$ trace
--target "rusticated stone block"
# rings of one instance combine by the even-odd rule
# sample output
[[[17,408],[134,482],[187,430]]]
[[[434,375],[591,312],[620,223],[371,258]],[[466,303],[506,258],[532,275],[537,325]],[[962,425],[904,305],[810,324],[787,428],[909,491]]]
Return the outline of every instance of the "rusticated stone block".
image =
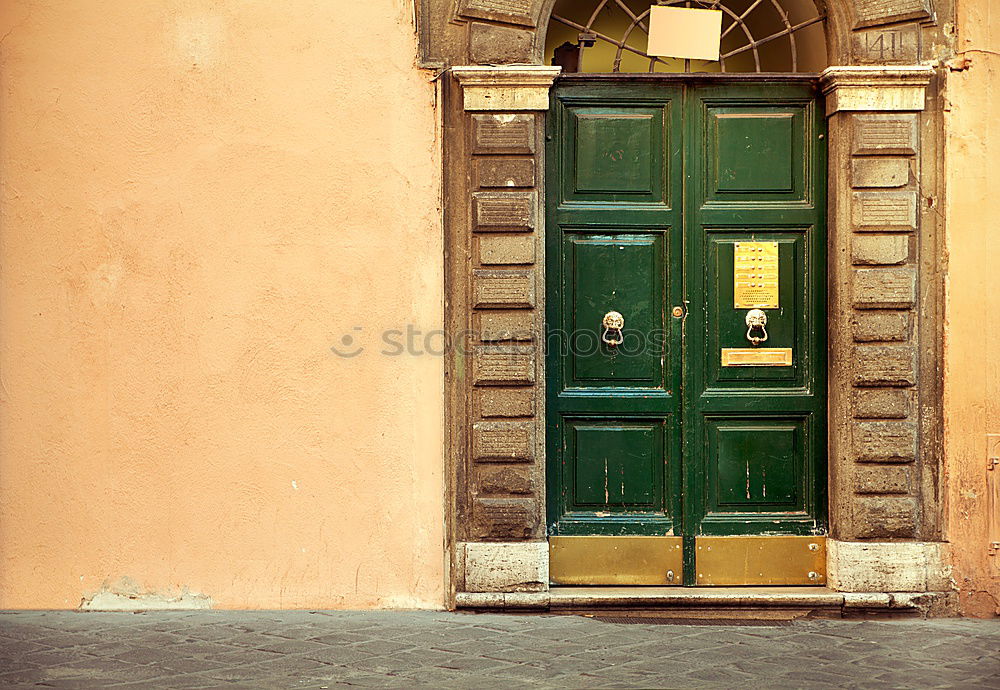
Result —
[[[857,269],[854,274],[853,287],[853,305],[860,309],[893,308],[911,308],[916,302],[916,271],[912,268],[872,268],[870,269]]]
[[[946,543],[902,542],[862,542],[827,539],[827,553],[828,583],[834,590],[846,592],[918,592],[950,589],[948,573],[950,560]]]
[[[486,235],[478,237],[479,259],[480,263],[487,265],[533,264],[535,260],[535,243],[533,235]]]
[[[494,271],[478,270],[473,272],[473,303],[475,307],[532,307],[535,303],[535,285],[533,272],[529,270],[515,271]]]
[[[548,587],[549,576],[548,565],[548,542],[534,542],[504,543],[467,543],[458,545],[457,553],[459,557],[462,587],[467,592],[522,592],[539,591]]]
[[[859,494],[907,494],[910,490],[910,480],[911,470],[908,466],[892,465],[885,466],[873,465],[865,465],[856,467],[854,477],[854,491]]]
[[[521,465],[519,466],[483,466],[478,469],[478,479],[477,484],[479,493],[487,495],[529,495],[534,493],[535,489],[531,466]]]
[[[917,117],[913,114],[897,114],[856,114],[851,116],[852,125],[852,154],[893,154],[914,155],[917,150]]]
[[[533,27],[536,22],[534,10],[535,4],[534,0],[458,0],[458,15],[465,17],[478,18]]]
[[[533,32],[521,29],[517,29],[478,22],[472,22],[469,31],[469,44],[470,58],[474,64],[501,64],[530,63]]]
[[[478,422],[473,425],[472,444],[474,460],[481,462],[530,462],[534,458],[535,448],[534,425],[530,422]]]
[[[855,230],[860,231],[912,231],[916,229],[916,220],[917,200],[916,193],[911,191],[875,191],[871,192],[852,192],[852,219]]]
[[[899,421],[888,421],[884,422],[854,422],[853,427],[853,446],[855,458],[860,462],[883,462],[906,463],[912,462],[916,458],[917,438],[917,427],[915,423]]]
[[[489,158],[475,158],[476,179],[479,187],[490,188],[502,188],[533,187],[535,183],[535,160],[530,158],[509,158],[489,157]]]
[[[904,341],[908,339],[910,331],[910,312],[856,312],[852,319],[852,327],[854,340],[858,342],[899,341]]]
[[[867,158],[853,158],[851,162],[852,173],[851,178],[853,188],[889,188],[905,186],[909,181],[909,161],[903,158],[873,157]]]
[[[854,347],[853,360],[853,379],[856,386],[910,386],[916,384],[916,352],[914,346],[904,345],[862,345]]]
[[[534,415],[534,392],[529,389],[512,389],[489,388],[478,391],[479,409],[481,416],[486,418],[507,417],[529,417]]]
[[[909,235],[871,235],[855,234],[852,239],[852,260],[855,265],[892,265],[905,263],[909,255]]]
[[[525,385],[535,383],[535,349],[530,346],[480,346],[473,349],[473,381],[475,385]]]
[[[854,0],[856,23],[856,28],[887,24],[912,19],[923,19],[931,16],[930,0]]]
[[[881,539],[888,538],[912,538],[916,530],[916,521],[917,505],[914,499],[906,497],[861,496],[854,499],[854,516],[859,538]]]
[[[472,118],[473,140],[473,153],[478,154],[532,154],[535,150],[535,114],[474,114]]]
[[[475,192],[473,196],[473,220],[475,230],[480,232],[505,231],[531,231],[535,225],[535,192]]]
[[[492,540],[530,539],[534,535],[538,527],[537,505],[534,499],[515,499],[477,498],[473,500],[472,533],[476,538]]]
[[[478,337],[483,341],[502,341],[506,340],[529,341],[533,339],[533,312],[524,310],[515,311],[485,311],[477,313],[478,325]]]
[[[854,389],[853,394],[854,405],[853,416],[857,418],[900,419],[905,418],[909,415],[912,395],[911,391],[904,389],[890,388],[882,389]]]

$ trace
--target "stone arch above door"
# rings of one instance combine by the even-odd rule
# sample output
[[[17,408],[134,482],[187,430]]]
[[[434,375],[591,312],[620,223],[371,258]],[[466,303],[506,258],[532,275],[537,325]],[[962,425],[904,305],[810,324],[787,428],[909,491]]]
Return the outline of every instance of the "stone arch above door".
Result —
[[[418,25],[421,64],[428,67],[464,64],[542,64],[546,30],[556,0],[421,0]],[[827,55],[830,65],[873,64],[912,64],[921,61],[921,44],[933,43],[934,36],[925,27],[942,24],[951,13],[949,1],[928,0],[815,0],[816,8],[826,16]],[[881,27],[891,26],[892,35],[884,36]]]

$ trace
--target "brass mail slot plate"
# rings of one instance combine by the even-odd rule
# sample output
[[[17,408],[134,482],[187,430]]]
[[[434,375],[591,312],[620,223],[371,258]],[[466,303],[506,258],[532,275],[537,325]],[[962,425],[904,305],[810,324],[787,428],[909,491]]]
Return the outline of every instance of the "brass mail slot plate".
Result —
[[[742,585],[826,585],[826,536],[708,536],[696,538],[696,581],[698,585],[736,586]]]
[[[550,554],[550,580],[552,584],[576,585],[682,585],[683,563],[682,537],[665,536],[554,536],[549,538]]]
[[[765,308],[779,308],[779,267],[778,242],[749,242],[741,241],[734,244],[734,309]]]
[[[792,348],[721,348],[721,362],[723,367],[738,366],[792,366]]]

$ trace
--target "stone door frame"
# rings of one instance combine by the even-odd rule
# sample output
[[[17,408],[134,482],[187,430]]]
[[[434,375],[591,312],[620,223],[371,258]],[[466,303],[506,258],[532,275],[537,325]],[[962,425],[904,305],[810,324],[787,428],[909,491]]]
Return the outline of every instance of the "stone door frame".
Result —
[[[829,494],[828,587],[845,592],[919,592],[948,590],[941,499],[941,257],[942,69],[921,62],[921,45],[938,40],[940,20],[925,0],[831,2],[827,10],[829,67],[819,77],[828,116],[828,444]],[[545,515],[544,206],[544,136],[550,89],[559,69],[539,65],[551,0],[459,0],[457,5],[429,0],[421,6],[421,45],[424,62],[442,67],[446,328],[452,336],[446,363],[446,398],[449,607],[548,607],[548,551]],[[891,32],[894,52],[884,50]]]

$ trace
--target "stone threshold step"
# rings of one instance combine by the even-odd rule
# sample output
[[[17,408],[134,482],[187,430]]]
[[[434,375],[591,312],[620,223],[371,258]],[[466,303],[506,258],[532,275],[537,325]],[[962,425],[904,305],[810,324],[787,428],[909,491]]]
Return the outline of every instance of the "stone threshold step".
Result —
[[[842,618],[845,599],[844,594],[822,587],[740,587],[714,588],[646,587],[558,587],[549,591],[549,613],[573,613],[586,615],[637,618],[753,620],[789,621],[800,618],[817,617]]]
[[[723,618],[792,619],[804,617],[932,616],[953,615],[954,597],[952,592],[885,592],[843,593],[824,587],[722,587],[700,588],[664,587],[577,587],[559,586],[540,592],[457,593],[456,607],[461,609],[523,611],[532,610],[553,613],[597,615],[619,614],[697,618]]]
[[[764,607],[771,608],[794,607],[841,607],[844,603],[844,594],[824,587],[721,587],[704,588],[657,587],[554,587],[549,590],[549,609],[563,608],[644,607]]]

